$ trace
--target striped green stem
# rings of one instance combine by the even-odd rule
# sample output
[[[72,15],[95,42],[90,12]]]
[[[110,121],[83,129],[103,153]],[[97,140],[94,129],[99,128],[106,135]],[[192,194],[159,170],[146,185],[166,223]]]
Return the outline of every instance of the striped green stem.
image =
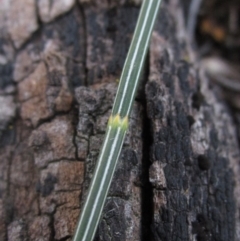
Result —
[[[121,150],[125,135],[128,128],[128,117],[131,110],[144,61],[148,47],[150,38],[161,0],[145,0],[142,5],[136,28],[134,34],[130,48],[125,62],[118,89],[113,108],[107,127],[106,135],[95,170],[88,194],[82,212],[81,217],[77,226],[73,241],[92,241],[94,237],[98,223],[99,222],[104,204],[112,179]]]

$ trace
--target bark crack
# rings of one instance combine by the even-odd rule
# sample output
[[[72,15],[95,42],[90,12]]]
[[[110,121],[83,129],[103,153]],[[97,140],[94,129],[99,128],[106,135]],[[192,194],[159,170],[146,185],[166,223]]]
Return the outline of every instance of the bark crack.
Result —
[[[142,218],[141,222],[141,226],[142,235],[141,233],[142,240],[152,240],[151,226],[153,219],[153,188],[150,182],[149,177],[149,169],[151,164],[150,157],[150,153],[151,146],[153,142],[153,137],[151,129],[151,123],[148,117],[147,112],[147,103],[146,96],[145,92],[141,95],[143,96],[142,103],[143,109],[142,114],[142,142],[143,140],[142,151],[143,156],[142,159],[142,184],[141,201],[142,199],[141,210]],[[146,60],[144,79],[146,80],[144,84],[144,89],[149,76],[149,53]]]

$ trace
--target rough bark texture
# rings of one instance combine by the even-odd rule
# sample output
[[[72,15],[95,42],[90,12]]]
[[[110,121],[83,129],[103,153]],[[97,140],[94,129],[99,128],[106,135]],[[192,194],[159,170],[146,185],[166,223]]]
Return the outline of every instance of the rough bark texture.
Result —
[[[43,241],[70,240],[74,230],[105,132],[105,128],[111,109],[119,77],[129,45],[139,11],[139,1],[128,0],[116,1],[78,1],[22,0],[14,1],[2,0],[0,11],[0,240],[7,241],[39,240]],[[135,102],[130,121],[130,127],[95,240],[133,241],[142,240],[181,241],[240,240],[240,202],[239,149],[235,125],[227,108],[217,97],[209,86],[208,81],[197,65],[193,52],[188,43],[184,25],[185,18],[180,0],[169,0],[162,3],[161,9],[152,39],[141,86]]]

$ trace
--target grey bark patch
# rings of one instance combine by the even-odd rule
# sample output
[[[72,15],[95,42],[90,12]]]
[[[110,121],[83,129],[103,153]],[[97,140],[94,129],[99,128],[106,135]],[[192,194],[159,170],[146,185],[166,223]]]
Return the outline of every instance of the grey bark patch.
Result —
[[[20,219],[11,223],[8,227],[8,235],[7,237],[9,241],[12,241],[17,240],[22,241],[26,240],[27,237],[26,224],[25,220],[21,219]]]
[[[25,0],[21,1],[13,2],[9,5],[8,14],[8,21],[6,21],[9,34],[10,34],[13,42],[16,48],[20,48],[30,37],[38,28],[36,5],[35,1],[31,0]],[[24,5],[26,7],[21,7]]]
[[[72,8],[74,4],[74,0],[66,1],[68,2],[62,1],[58,1],[52,0],[54,1],[48,1],[40,0],[36,3],[38,4],[38,9],[40,17],[43,22],[49,22],[53,20],[59,16],[67,12]]]
[[[0,94],[0,139],[1,137],[0,144],[2,146],[4,146],[13,142],[14,136],[14,129],[11,123],[13,120],[15,116],[16,112],[16,104],[15,104],[13,96],[9,95],[5,96],[1,96]],[[2,136],[4,131],[5,134],[3,138]]]

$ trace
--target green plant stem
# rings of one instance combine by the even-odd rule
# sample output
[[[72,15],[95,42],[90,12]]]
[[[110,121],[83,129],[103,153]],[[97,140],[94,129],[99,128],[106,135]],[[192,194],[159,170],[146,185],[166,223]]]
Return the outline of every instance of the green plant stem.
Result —
[[[76,231],[74,236],[73,241],[92,241],[94,237],[98,223],[100,219],[102,211],[105,201],[111,182],[121,150],[125,135],[128,128],[128,119],[133,103],[144,62],[149,43],[150,38],[161,0],[145,0],[142,5],[132,41],[124,66],[113,108],[108,124],[105,139],[100,154],[93,177],[89,190]]]

